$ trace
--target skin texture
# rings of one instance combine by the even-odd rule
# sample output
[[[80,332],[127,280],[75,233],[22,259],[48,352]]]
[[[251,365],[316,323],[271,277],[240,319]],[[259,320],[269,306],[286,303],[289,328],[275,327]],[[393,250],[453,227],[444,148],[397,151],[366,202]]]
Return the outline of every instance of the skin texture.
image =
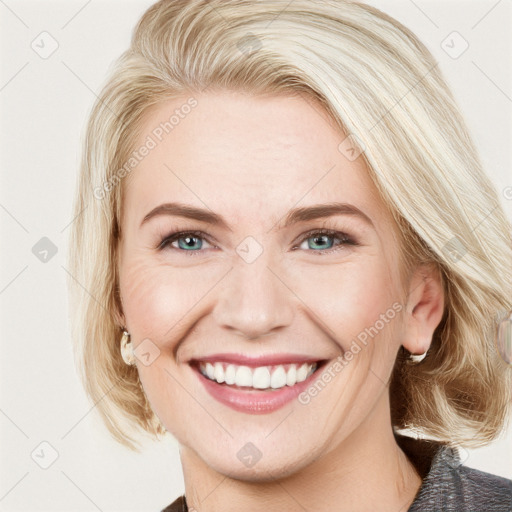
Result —
[[[202,512],[225,510],[283,510],[392,511],[407,510],[421,484],[419,475],[393,439],[387,387],[398,348],[403,345],[414,354],[424,353],[443,314],[443,294],[438,276],[426,267],[416,269],[405,284],[399,278],[397,228],[375,188],[362,157],[350,162],[337,148],[345,137],[313,100],[300,96],[252,96],[229,90],[195,95],[198,105],[174,127],[125,180],[118,265],[123,310],[117,321],[129,330],[134,347],[148,338],[161,353],[148,367],[137,361],[141,381],[152,408],[170,433],[179,441],[188,505]],[[295,400],[272,413],[255,415],[235,411],[209,397],[187,360],[222,352],[256,355],[286,352],[334,360],[348,350],[357,335],[372,325],[396,302],[402,309],[306,406]],[[357,216],[344,214],[282,227],[282,221],[291,208],[341,201],[356,206],[372,220],[370,225]],[[226,218],[227,229],[200,221],[162,215],[140,224],[147,213],[159,204],[177,201],[216,212]],[[146,114],[138,145],[188,99],[184,96],[158,105]],[[204,235],[187,251],[184,239],[160,250],[158,246],[172,231],[202,230]],[[235,249],[249,235],[263,247],[263,253],[249,265]],[[324,228],[342,231],[359,245],[340,244],[336,238],[317,241],[307,231]],[[236,455],[250,441],[261,451],[262,458],[249,469]]]

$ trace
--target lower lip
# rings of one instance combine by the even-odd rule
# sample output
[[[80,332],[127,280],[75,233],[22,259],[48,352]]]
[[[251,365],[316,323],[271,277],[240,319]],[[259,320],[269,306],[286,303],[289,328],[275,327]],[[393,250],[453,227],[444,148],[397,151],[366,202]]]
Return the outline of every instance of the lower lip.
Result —
[[[221,403],[237,411],[252,414],[264,414],[272,412],[282,407],[294,399],[301,393],[307,389],[313,379],[318,378],[318,373],[322,365],[319,365],[316,371],[308,377],[305,381],[298,383],[293,386],[285,386],[280,389],[272,391],[259,391],[252,389],[245,390],[224,384],[220,384],[207,378],[201,373],[197,367],[192,367],[197,375],[209,394]]]

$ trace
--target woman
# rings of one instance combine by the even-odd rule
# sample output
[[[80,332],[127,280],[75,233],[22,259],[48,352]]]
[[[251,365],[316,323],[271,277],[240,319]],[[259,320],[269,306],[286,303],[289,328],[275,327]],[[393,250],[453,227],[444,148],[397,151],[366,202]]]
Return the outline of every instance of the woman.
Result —
[[[349,1],[276,0],[163,0],[151,6],[139,22],[129,50],[122,56],[91,113],[77,194],[71,248],[72,273],[85,289],[73,289],[77,353],[86,388],[116,440],[136,450],[138,430],[159,436],[169,431],[179,442],[186,492],[164,510],[216,511],[233,510],[341,511],[512,510],[512,481],[462,466],[455,447],[479,447],[496,438],[506,424],[512,393],[510,354],[494,345],[500,319],[511,309],[512,257],[509,226],[455,103],[431,54],[408,29],[373,7]]]

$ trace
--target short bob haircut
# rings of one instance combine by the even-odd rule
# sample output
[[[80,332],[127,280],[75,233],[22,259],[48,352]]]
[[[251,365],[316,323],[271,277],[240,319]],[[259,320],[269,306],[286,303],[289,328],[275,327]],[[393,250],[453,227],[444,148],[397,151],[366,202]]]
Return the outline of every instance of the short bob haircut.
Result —
[[[407,429],[448,444],[471,447],[483,446],[498,436],[507,423],[512,394],[512,369],[498,354],[495,335],[498,317],[511,309],[512,269],[511,228],[490,179],[486,176],[462,116],[433,56],[411,31],[391,17],[363,3],[341,0],[160,0],[147,10],[135,28],[130,48],[119,58],[89,116],[76,194],[69,255],[70,275],[69,283],[76,362],[86,390],[114,437],[128,447],[139,451],[138,434],[147,433],[158,440],[166,431],[151,408],[139,383],[137,369],[124,364],[119,346],[122,330],[114,318],[120,306],[117,260],[124,178],[133,168],[126,168],[145,114],[151,106],[172,98],[187,98],[214,90],[233,90],[254,94],[300,94],[324,108],[340,129],[340,144],[347,135],[359,143],[371,177],[401,230],[401,261],[406,276],[417,264],[430,263],[441,273],[445,294],[445,311],[425,358],[414,363],[403,347],[399,350],[390,383],[391,421],[396,430]]]

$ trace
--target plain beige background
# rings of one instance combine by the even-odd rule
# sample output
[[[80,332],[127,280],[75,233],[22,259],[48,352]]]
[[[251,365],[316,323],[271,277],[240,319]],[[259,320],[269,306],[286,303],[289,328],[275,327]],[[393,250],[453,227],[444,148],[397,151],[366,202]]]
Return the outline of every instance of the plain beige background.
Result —
[[[73,191],[79,162],[80,143],[86,117],[114,59],[128,46],[132,29],[151,1],[104,0],[30,1],[0,0],[2,59],[0,82],[0,144],[1,166],[0,217],[2,240],[0,280],[1,342],[0,430],[2,451],[0,481],[0,511],[30,511],[158,511],[184,491],[177,444],[172,439],[160,444],[149,444],[142,454],[131,453],[111,439],[84,395],[75,371],[70,343],[66,283],[66,257]],[[509,0],[435,1],[431,0],[369,1],[404,23],[424,41],[438,59],[465,115],[483,160],[496,185],[507,212],[512,220],[511,124],[512,98],[510,74],[511,45],[509,32],[512,10]],[[462,452],[467,465],[512,478],[512,429],[507,436],[487,448]],[[36,256],[39,243],[49,250],[46,263]]]

